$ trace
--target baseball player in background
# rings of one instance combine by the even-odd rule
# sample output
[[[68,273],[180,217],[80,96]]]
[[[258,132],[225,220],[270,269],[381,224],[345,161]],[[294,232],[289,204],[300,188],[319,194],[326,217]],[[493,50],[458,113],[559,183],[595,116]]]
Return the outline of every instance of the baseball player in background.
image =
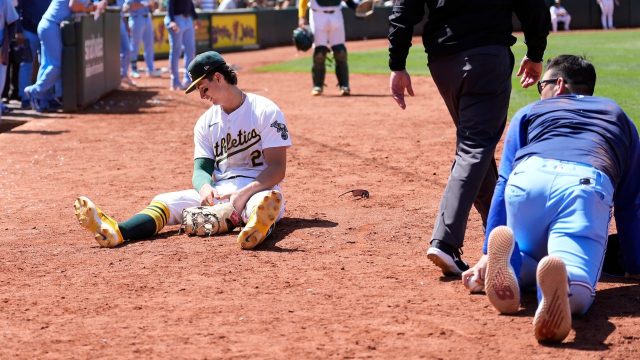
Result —
[[[37,34],[37,30],[38,24],[52,0],[18,0],[18,4],[17,9],[20,16],[20,24],[22,28],[24,37],[27,41],[32,55],[31,59],[24,59],[21,63],[18,77],[19,85],[19,95],[22,101],[21,108],[26,109],[31,107],[30,99],[24,93],[24,89],[33,82],[32,75],[35,60],[39,59],[40,47],[40,41]]]
[[[612,205],[614,210],[619,239],[624,255],[624,266],[629,276],[640,274],[640,182],[637,177],[640,172],[640,146],[637,129],[620,107],[613,100],[593,96],[596,74],[594,66],[581,56],[562,55],[549,60],[546,71],[538,84],[541,100],[518,111],[511,120],[507,133],[496,187],[490,211],[483,256],[474,267],[463,274],[463,284],[469,288],[471,278],[484,279],[485,291],[490,301],[501,314],[512,314],[519,310],[521,289],[536,285],[539,303],[534,320],[534,333],[539,341],[562,341],[571,330],[571,314],[584,314],[592,304],[605,253]]]
[[[184,51],[184,58],[185,70],[195,55],[196,50],[195,45],[195,30],[197,27],[197,20],[194,26],[194,20],[198,18],[192,0],[168,0],[167,13],[163,22],[169,33],[169,42],[170,46],[169,59],[171,75],[170,90],[184,90],[187,84],[192,80],[189,76],[188,71],[185,71],[184,79],[180,81],[179,64],[181,55]]]
[[[333,51],[335,69],[340,95],[345,96],[350,95],[349,74],[347,59],[347,54],[344,21],[342,11],[342,0],[309,0],[300,0],[298,9],[299,23],[300,28],[305,27],[307,8],[309,8],[309,24],[314,37],[312,75],[312,95],[317,96],[323,93],[326,69],[325,61],[328,53]],[[345,3],[351,8],[355,9],[357,5],[351,0],[346,0]]]
[[[244,92],[237,86],[237,75],[217,52],[209,51],[197,56],[187,68],[194,80],[187,89],[186,94],[197,89],[201,98],[213,104],[197,121],[194,131],[194,168],[192,180],[193,189],[161,194],[155,197],[148,207],[127,221],[117,222],[99,209],[88,197],[80,196],[74,205],[77,218],[82,226],[94,234],[95,238],[102,247],[114,247],[128,240],[148,238],[158,233],[164,226],[181,224],[183,209],[201,205],[212,206],[224,222],[234,216],[240,216],[245,225],[238,236],[238,242],[243,249],[250,249],[261,243],[285,212],[285,202],[279,184],[284,178],[286,170],[286,153],[291,141],[284,116],[276,104],[268,99],[258,95]],[[228,232],[234,228],[230,227],[221,229]]]
[[[38,25],[38,35],[41,46],[41,53],[40,66],[35,84],[25,87],[24,95],[29,98],[32,108],[39,112],[48,111],[50,102],[62,98],[61,66],[62,60],[62,41],[60,24],[63,20],[67,19],[74,13],[85,13],[97,11],[103,12],[107,5],[107,0],[94,1],[88,0],[53,0],[46,11]]]
[[[4,39],[5,36],[12,38],[15,34],[17,22],[19,18],[19,16],[15,8],[12,0],[0,0],[0,42]],[[4,89],[7,67],[9,58],[4,56],[8,53],[8,49],[4,49],[2,42],[0,44],[1,52],[2,54],[0,64],[0,89]],[[2,118],[2,111],[0,111],[0,121]],[[0,98],[0,105],[3,105]]]
[[[570,24],[571,20],[571,16],[565,8],[561,4],[560,0],[555,0],[554,4],[550,8],[550,12],[552,28],[552,32],[557,32],[558,22],[563,22],[565,31],[569,31]]]
[[[126,27],[124,16],[124,9],[123,7],[125,0],[116,0],[116,6],[122,9],[121,13],[120,26],[120,61],[121,83],[130,86],[137,86],[129,77],[128,70],[129,70],[131,55],[130,46],[130,42],[129,33]]]
[[[154,62],[155,53],[154,52],[154,33],[151,15],[156,5],[155,0],[124,0],[124,4],[123,11],[129,11],[129,26],[131,33],[131,40],[129,45],[132,59],[132,78],[140,78],[139,72],[133,67],[137,60],[140,42],[142,41],[144,58],[147,68],[147,75],[151,77],[161,77],[161,71],[155,69]]]
[[[512,34],[512,14],[515,13],[522,25],[527,49],[526,55],[521,61],[517,76],[522,76],[520,82],[523,89],[535,84],[542,72],[542,61],[549,31],[549,10],[544,0],[512,0],[490,1],[464,0],[396,0],[390,18],[389,45],[390,88],[392,96],[400,108],[406,109],[404,91],[413,96],[410,76],[406,69],[406,61],[411,45],[414,26],[424,17],[426,4],[430,13],[424,26],[422,41],[428,56],[428,69],[448,109],[456,129],[456,143],[455,156],[436,218],[427,257],[447,275],[458,276],[469,267],[461,258],[468,219],[472,204],[477,209],[485,226],[497,175],[494,153],[506,123],[511,90],[511,77],[514,66],[514,57],[510,48],[517,40]]]
[[[601,21],[603,29],[614,29],[613,22],[613,16],[615,4],[619,6],[619,0],[597,0],[598,5],[601,9]]]

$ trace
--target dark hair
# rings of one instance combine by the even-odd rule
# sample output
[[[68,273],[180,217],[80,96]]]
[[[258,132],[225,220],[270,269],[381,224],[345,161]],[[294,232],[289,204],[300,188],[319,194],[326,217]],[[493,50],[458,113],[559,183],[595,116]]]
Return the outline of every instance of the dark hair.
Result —
[[[551,71],[551,77],[555,78],[562,77],[567,84],[567,86],[572,93],[584,95],[593,95],[596,81],[596,74],[594,66],[583,56],[571,55],[559,55],[559,56],[549,59],[547,63],[547,71]]]
[[[213,76],[216,72],[222,74],[226,82],[232,85],[237,85],[237,75],[236,71],[227,64],[224,65],[224,66],[212,72],[211,72],[206,76],[207,80],[211,81],[213,80]]]

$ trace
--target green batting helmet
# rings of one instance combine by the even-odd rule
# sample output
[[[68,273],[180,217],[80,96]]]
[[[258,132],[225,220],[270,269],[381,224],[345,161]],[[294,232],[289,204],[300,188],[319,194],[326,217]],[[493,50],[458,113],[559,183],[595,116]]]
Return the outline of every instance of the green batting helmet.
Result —
[[[297,28],[293,30],[293,40],[294,44],[298,50],[303,51],[307,51],[312,47],[314,38],[312,33],[309,29],[305,28]]]

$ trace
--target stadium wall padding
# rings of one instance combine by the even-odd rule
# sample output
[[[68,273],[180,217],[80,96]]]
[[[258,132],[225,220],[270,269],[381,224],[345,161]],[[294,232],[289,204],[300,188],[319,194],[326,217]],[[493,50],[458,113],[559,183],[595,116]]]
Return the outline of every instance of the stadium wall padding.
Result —
[[[63,107],[64,111],[73,111],[90,105],[107,93],[118,88],[120,81],[120,68],[119,47],[120,40],[119,31],[112,31],[119,28],[119,21],[121,21],[121,15],[119,11],[108,10],[96,20],[91,16],[76,17],[62,23],[63,52],[62,67]]]

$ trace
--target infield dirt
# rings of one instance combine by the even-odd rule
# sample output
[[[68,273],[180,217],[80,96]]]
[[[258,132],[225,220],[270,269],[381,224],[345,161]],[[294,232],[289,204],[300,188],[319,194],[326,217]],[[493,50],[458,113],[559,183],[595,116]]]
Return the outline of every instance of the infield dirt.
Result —
[[[388,95],[388,76],[351,75],[352,97],[339,97],[333,74],[328,71],[324,96],[310,97],[310,74],[273,74],[252,72],[256,66],[299,56],[291,47],[226,54],[226,60],[238,67],[240,88],[273,99],[285,113],[294,145],[289,151],[287,177],[283,185],[288,211],[272,236],[255,251],[241,251],[236,243],[237,233],[209,238],[188,237],[167,226],[156,240],[132,242],[115,249],[102,249],[76,221],[73,210],[75,196],[86,195],[113,217],[122,221],[142,209],[157,194],[191,187],[194,123],[208,105],[197,96],[168,91],[169,78],[139,80],[140,89],[115,92],[81,113],[38,116],[32,113],[7,117],[0,138],[0,359],[97,358],[235,358],[239,359],[414,358],[476,359],[485,358],[602,358],[631,359],[640,357],[639,284],[608,278],[600,282],[595,304],[586,316],[574,319],[573,329],[564,344],[552,347],[537,345],[531,323],[536,304],[534,294],[524,295],[524,307],[517,316],[499,316],[483,295],[468,295],[457,278],[443,278],[424,253],[454,153],[455,128],[430,77],[413,77],[416,97],[408,99],[408,107],[403,112]],[[476,212],[471,213],[463,258],[473,264],[480,255],[483,228]],[[386,47],[386,40],[349,42],[349,51]],[[340,194],[353,189],[368,189],[371,198],[359,199]]]

